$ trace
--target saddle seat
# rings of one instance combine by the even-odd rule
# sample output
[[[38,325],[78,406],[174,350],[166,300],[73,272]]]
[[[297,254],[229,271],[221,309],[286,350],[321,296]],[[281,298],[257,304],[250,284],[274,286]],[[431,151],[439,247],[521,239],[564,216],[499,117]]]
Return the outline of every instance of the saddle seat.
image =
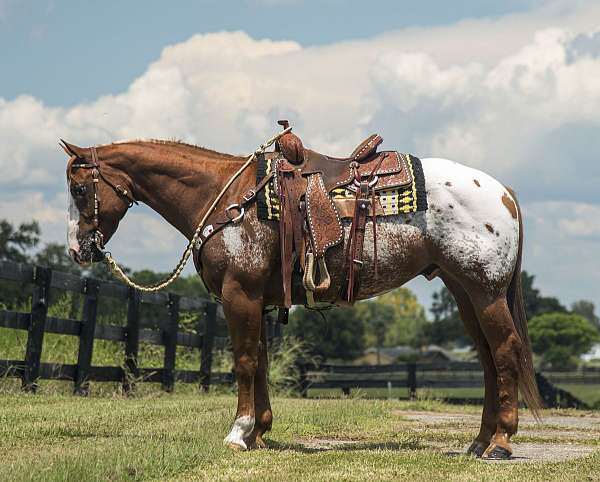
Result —
[[[313,174],[321,174],[326,191],[330,192],[336,188],[349,186],[349,190],[356,190],[352,185],[358,176],[362,179],[377,176],[376,182],[372,184],[376,191],[396,187],[410,183],[412,179],[405,159],[396,152],[388,151],[377,152],[378,146],[383,142],[383,138],[377,134],[373,134],[360,143],[348,158],[338,158],[330,156],[305,148],[300,138],[290,131],[282,136],[278,141],[276,148],[288,162],[299,169],[303,177],[307,177]],[[287,121],[279,121],[285,128],[289,127]]]
[[[281,151],[285,158],[291,163],[298,166],[311,157],[314,162],[326,164],[348,164],[353,161],[360,163],[364,162],[370,158],[376,151],[377,147],[383,142],[383,138],[377,134],[372,134],[359,144],[354,150],[348,158],[338,158],[319,153],[309,150],[305,150],[302,142],[299,137],[294,134],[290,131],[282,136],[278,141],[276,150]],[[289,123],[286,119],[278,122],[285,129],[289,128]]]

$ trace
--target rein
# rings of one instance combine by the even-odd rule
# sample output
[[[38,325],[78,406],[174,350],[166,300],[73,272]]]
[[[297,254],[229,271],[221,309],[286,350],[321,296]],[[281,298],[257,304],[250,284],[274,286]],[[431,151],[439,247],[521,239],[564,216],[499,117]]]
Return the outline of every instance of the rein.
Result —
[[[118,278],[130,287],[143,292],[155,292],[165,288],[171,284],[180,276],[192,253],[195,246],[202,243],[204,225],[232,184],[258,156],[262,154],[283,135],[291,130],[290,126],[259,146],[240,168],[230,178],[211,204],[203,216],[179,261],[169,276],[156,284],[148,285],[141,285],[132,280],[123,270],[109,252],[104,250],[104,238],[99,228],[99,202],[97,194],[97,184],[101,179],[113,188],[116,192],[130,200],[130,206],[136,202],[125,189],[108,181],[101,173],[96,149],[92,147],[92,164],[73,164],[72,167],[91,168],[94,185],[94,243],[103,256],[106,263],[113,275]],[[230,221],[236,223],[242,220],[244,213],[244,205],[232,204],[226,208],[226,215]],[[233,210],[240,211],[238,216],[231,218],[228,213]]]

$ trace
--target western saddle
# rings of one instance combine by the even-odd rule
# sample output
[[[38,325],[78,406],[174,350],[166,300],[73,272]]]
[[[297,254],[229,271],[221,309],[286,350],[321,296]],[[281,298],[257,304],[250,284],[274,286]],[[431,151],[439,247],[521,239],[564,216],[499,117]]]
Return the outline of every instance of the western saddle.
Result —
[[[299,137],[289,131],[276,142],[276,150],[281,154],[275,164],[275,182],[280,204],[280,237],[285,308],[291,306],[291,279],[296,255],[304,272],[303,281],[309,306],[314,304],[314,295],[326,291],[330,286],[331,280],[324,257],[328,249],[343,242],[344,232],[339,211],[330,194],[334,189],[344,188],[355,193],[354,208],[345,257],[347,271],[345,286],[341,287],[340,296],[348,302],[353,302],[358,291],[360,272],[363,264],[362,257],[366,222],[369,216],[374,220],[378,212],[376,208],[376,191],[404,186],[412,182],[412,176],[405,157],[393,151],[378,152],[377,148],[384,141],[380,135],[374,134],[361,142],[348,158],[335,158],[305,148]],[[377,275],[377,244],[376,223],[373,221],[374,255],[375,272]],[[285,130],[289,127],[288,121],[279,121]]]
[[[292,277],[297,260],[303,273],[302,283],[306,291],[307,304],[313,307],[315,294],[322,294],[330,288],[331,278],[327,268],[325,257],[328,250],[344,241],[343,217],[351,219],[350,230],[345,251],[346,277],[339,291],[339,297],[350,303],[354,302],[358,291],[366,224],[369,216],[372,220],[375,276],[377,276],[377,233],[376,216],[383,212],[376,195],[380,191],[410,185],[413,181],[411,169],[405,156],[393,151],[376,151],[383,140],[380,135],[374,134],[361,142],[348,158],[335,158],[305,148],[299,137],[292,133],[288,121],[278,121],[285,131],[276,142],[271,172],[263,177],[258,184],[244,194],[240,202],[230,205],[221,216],[212,218],[212,224],[206,225],[200,237],[200,246],[212,235],[231,223],[237,224],[243,220],[245,207],[256,199],[257,194],[271,182],[279,199],[279,222],[282,276],[284,296],[282,313],[286,313],[292,302]],[[343,201],[351,201],[351,208],[345,203],[343,207],[333,197],[331,192],[340,189],[354,196]]]

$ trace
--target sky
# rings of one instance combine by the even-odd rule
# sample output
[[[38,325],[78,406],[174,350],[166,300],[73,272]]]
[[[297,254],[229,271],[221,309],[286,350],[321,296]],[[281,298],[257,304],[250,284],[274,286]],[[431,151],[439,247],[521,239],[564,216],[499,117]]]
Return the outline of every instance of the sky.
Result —
[[[131,138],[174,138],[235,154],[248,153],[277,130],[276,119],[288,118],[309,147],[336,155],[346,155],[365,136],[378,131],[385,139],[384,147],[424,157],[445,157],[487,172],[515,189],[523,208],[525,224],[524,268],[534,274],[542,294],[556,296],[567,305],[581,298],[600,304],[600,3],[594,1],[564,0],[360,1],[261,0],[160,2],[152,0],[123,2],[0,0],[0,217],[16,223],[36,219],[42,224],[44,242],[66,242],[66,213],[65,156],[58,146],[59,137],[84,146]],[[109,246],[116,258],[134,269],[170,270],[179,258],[187,240],[146,207],[136,207],[130,211]],[[432,291],[441,285],[422,280],[408,284],[428,306]]]

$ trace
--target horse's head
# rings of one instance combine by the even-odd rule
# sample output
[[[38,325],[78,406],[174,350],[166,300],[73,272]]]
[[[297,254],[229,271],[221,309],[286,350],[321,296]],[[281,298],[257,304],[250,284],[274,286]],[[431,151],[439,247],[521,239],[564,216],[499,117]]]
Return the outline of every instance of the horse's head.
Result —
[[[103,151],[100,155],[101,148],[82,148],[62,141],[61,146],[70,157],[67,167],[67,179],[69,194],[68,245],[71,258],[79,264],[87,264],[103,260],[102,250],[106,242],[111,238],[128,209],[134,202],[131,179],[123,171],[111,166],[112,153]]]

